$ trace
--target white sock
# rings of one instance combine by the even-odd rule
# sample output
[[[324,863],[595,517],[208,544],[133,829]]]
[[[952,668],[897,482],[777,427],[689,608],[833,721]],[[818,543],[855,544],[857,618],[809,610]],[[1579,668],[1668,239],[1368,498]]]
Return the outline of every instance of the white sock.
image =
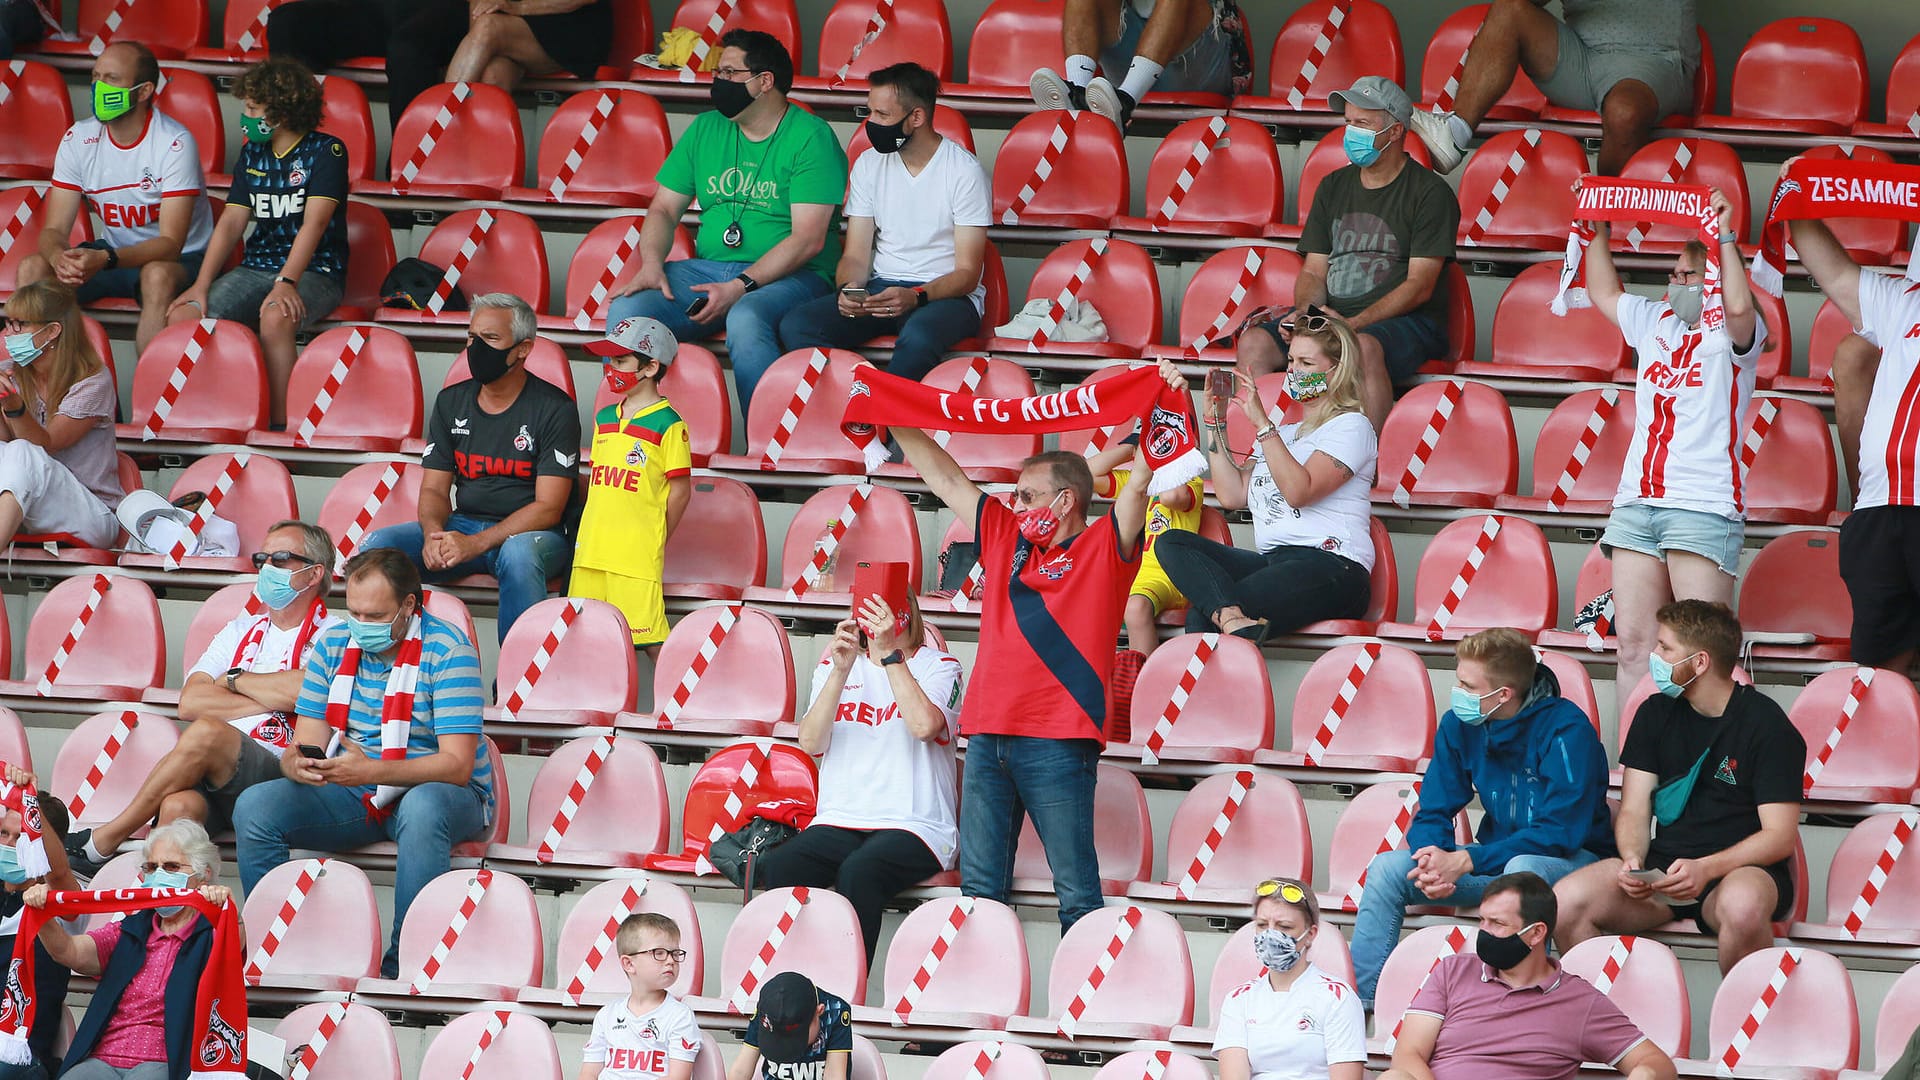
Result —
[[[1119,89],[1124,91],[1137,102],[1143,99],[1146,93],[1151,91],[1164,69],[1164,65],[1152,61],[1144,57],[1136,55],[1132,60],[1127,73]]]
[[[1464,148],[1473,138],[1473,128],[1456,115],[1452,113],[1446,113],[1448,128],[1457,146]]]
[[[1096,61],[1090,56],[1075,54],[1067,57],[1065,66],[1067,79],[1071,84],[1085,88],[1096,73]]]
[[[91,838],[84,845],[84,854],[90,859],[94,861],[106,861],[108,856],[97,850]]]

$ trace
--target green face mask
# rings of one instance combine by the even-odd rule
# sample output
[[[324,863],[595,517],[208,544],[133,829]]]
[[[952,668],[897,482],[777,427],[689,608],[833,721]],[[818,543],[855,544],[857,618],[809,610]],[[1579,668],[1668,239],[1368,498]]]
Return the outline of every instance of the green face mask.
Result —
[[[263,118],[244,115],[240,116],[240,123],[246,139],[249,143],[265,144],[271,141],[275,128]]]
[[[122,88],[97,80],[92,83],[94,115],[101,121],[110,122],[128,113],[133,107],[134,87]]]

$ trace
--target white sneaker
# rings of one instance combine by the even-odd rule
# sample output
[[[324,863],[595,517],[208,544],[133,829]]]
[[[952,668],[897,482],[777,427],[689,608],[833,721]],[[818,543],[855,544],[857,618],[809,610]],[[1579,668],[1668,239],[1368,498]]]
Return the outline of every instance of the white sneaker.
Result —
[[[1087,109],[1110,120],[1124,133],[1132,111],[1131,105],[1123,103],[1121,91],[1116,88],[1112,82],[1103,76],[1095,76],[1086,87]]]
[[[1030,78],[1030,90],[1035,106],[1044,111],[1066,110],[1074,107],[1072,90],[1076,89],[1063,77],[1049,68],[1043,67],[1036,70]]]
[[[1422,109],[1416,109],[1412,114],[1409,125],[1425,144],[1430,154],[1435,171],[1442,174],[1448,173],[1458,167],[1464,157],[1464,150],[1456,143],[1446,116]]]

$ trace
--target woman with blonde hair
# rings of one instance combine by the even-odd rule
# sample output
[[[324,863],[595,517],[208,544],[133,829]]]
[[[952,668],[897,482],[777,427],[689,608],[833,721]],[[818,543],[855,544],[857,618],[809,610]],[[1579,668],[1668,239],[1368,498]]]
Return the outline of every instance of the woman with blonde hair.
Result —
[[[1236,370],[1237,391],[1229,403],[1209,393],[1203,417],[1210,436],[1209,462],[1213,486],[1223,508],[1252,511],[1256,551],[1248,551],[1188,533],[1168,532],[1156,546],[1166,573],[1189,602],[1188,631],[1217,630],[1258,641],[1326,619],[1361,617],[1367,608],[1375,553],[1370,534],[1370,501],[1378,451],[1377,436],[1363,409],[1358,341],[1351,327],[1333,312],[1309,305],[1298,317],[1292,332],[1286,381],[1288,397],[1305,408],[1301,421],[1281,426],[1284,409],[1266,407],[1252,378]],[[1243,463],[1226,446],[1224,408],[1239,406],[1255,426],[1253,450]]]
[[[114,425],[117,396],[111,375],[85,335],[75,292],[48,278],[21,287],[5,302],[5,356],[0,358],[0,546],[11,543],[17,533],[68,535],[88,546],[104,548],[113,545],[120,529],[113,513],[124,493],[119,482]]]
[[[1214,1045],[1220,1080],[1364,1080],[1366,1056],[1364,1009],[1353,989],[1307,960],[1321,922],[1311,888],[1295,879],[1273,878],[1256,885],[1253,909],[1254,951],[1264,971],[1227,995],[1218,1012]]]

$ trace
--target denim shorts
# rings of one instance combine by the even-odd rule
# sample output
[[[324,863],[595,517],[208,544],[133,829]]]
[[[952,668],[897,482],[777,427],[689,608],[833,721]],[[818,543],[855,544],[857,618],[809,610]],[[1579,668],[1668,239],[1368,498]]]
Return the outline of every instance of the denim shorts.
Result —
[[[1605,550],[1620,548],[1658,558],[1673,550],[1685,551],[1713,561],[1723,573],[1736,578],[1744,539],[1744,522],[1716,514],[1679,508],[1655,506],[1637,502],[1614,507],[1600,542]]]
[[[1161,92],[1210,93],[1225,94],[1230,92],[1232,79],[1231,44],[1220,24],[1220,11],[1216,5],[1213,21],[1188,48],[1168,62],[1152,89]],[[1122,2],[1121,7],[1121,33],[1119,39],[1102,50],[1100,60],[1103,73],[1116,87],[1123,80],[1137,51],[1148,18],[1138,13],[1131,2]]]

